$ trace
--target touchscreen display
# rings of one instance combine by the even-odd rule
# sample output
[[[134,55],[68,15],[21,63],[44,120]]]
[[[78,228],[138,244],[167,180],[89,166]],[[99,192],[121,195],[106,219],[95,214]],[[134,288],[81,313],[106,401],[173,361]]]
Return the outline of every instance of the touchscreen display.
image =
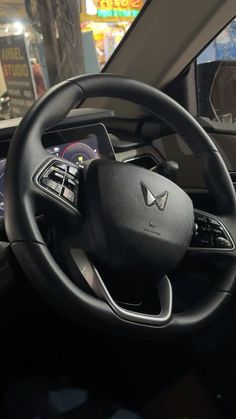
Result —
[[[43,142],[51,146],[45,148],[49,154],[65,159],[76,165],[80,164],[87,160],[102,158],[107,158],[114,159],[114,151],[105,127],[101,124],[98,124],[76,128],[72,128],[64,130],[52,132],[44,134]],[[0,216],[4,216],[4,177],[6,160],[1,158],[0,163]]]

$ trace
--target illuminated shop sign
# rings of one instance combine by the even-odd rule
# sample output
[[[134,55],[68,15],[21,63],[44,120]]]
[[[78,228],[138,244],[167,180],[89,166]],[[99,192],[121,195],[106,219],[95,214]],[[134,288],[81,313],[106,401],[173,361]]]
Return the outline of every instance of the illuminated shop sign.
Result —
[[[100,17],[106,18],[111,17],[130,17],[135,18],[138,14],[143,4],[143,0],[98,0],[97,5],[97,15]]]
[[[35,82],[34,82],[32,70],[29,58],[28,50],[24,35],[9,35],[7,36],[0,37],[0,59],[3,73],[8,94],[10,98],[11,108],[13,117],[19,117],[25,114],[28,109],[32,106],[36,99]]]

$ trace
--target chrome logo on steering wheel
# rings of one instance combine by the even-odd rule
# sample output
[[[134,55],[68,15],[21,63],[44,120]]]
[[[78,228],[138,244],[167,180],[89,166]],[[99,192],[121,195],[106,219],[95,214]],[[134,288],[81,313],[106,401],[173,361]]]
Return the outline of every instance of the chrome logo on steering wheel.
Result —
[[[155,204],[160,211],[164,211],[168,198],[168,193],[169,192],[165,191],[155,197],[153,194],[146,185],[142,182],[140,182],[141,187],[145,203],[148,207],[154,206]]]

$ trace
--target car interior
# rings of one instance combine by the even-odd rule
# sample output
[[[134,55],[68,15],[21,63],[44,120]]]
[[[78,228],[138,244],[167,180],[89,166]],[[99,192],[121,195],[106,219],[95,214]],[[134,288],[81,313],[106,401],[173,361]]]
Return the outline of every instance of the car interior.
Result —
[[[0,325],[1,336],[0,357],[0,417],[4,419],[84,419],[88,418],[99,419],[230,419],[236,416],[235,388],[236,312],[235,286],[236,282],[236,83],[236,31],[236,3],[232,0],[207,0],[200,2],[189,0],[147,0],[142,9],[102,70],[96,74],[78,74],[54,85],[30,107],[22,118],[13,118],[0,121]],[[227,31],[229,49],[225,48]]]

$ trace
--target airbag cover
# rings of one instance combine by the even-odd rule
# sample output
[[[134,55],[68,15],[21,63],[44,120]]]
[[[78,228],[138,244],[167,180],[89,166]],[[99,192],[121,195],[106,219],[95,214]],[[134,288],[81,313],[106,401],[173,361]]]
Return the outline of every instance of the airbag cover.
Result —
[[[167,273],[175,268],[183,257],[192,237],[194,222],[194,217],[192,201],[184,191],[171,181],[157,174],[142,168],[127,164],[105,160],[95,160],[88,166],[84,187],[85,201],[87,218],[87,230],[90,246],[90,251],[100,260],[109,264],[113,267],[121,269],[138,269],[142,272],[152,271],[152,275],[155,268],[155,278]]]

